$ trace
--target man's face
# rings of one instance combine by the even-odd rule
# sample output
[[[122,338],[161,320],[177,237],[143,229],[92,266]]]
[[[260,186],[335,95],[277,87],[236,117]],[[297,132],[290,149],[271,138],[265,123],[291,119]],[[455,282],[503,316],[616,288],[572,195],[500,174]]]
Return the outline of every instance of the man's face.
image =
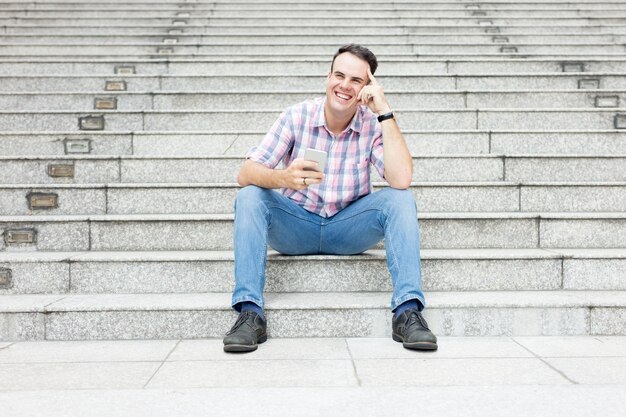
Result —
[[[368,82],[368,72],[369,64],[365,61],[350,53],[346,52],[336,57],[332,69],[327,78],[326,87],[327,107],[331,110],[337,113],[338,116],[354,114],[359,103],[357,97],[360,91]]]

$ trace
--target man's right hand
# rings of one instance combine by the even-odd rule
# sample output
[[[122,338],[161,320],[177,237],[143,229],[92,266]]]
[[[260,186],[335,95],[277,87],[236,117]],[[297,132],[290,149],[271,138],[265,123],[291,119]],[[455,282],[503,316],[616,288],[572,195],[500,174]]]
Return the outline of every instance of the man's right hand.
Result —
[[[311,170],[305,170],[305,168],[313,169],[318,165],[317,162],[305,160],[301,158],[296,158],[287,168],[283,170],[283,179],[286,188],[297,190],[302,190],[311,185],[321,183],[324,179],[324,174],[320,172]]]

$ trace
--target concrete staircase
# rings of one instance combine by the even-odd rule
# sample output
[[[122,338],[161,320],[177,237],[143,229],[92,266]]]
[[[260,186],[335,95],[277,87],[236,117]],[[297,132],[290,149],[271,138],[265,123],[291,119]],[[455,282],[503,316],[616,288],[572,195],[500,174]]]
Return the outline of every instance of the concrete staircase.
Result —
[[[115,2],[57,0],[0,2],[0,340],[168,339],[222,337],[236,316],[229,306],[233,283],[232,204],[238,188],[234,178],[247,149],[258,142],[284,107],[321,94],[333,52],[343,43],[358,42],[370,47],[380,58],[378,76],[397,115],[415,160],[414,192],[420,211],[424,284],[429,305],[425,315],[437,335],[626,335],[626,4],[617,1],[483,2],[444,1],[422,2],[199,1]],[[272,252],[268,265],[267,312],[272,337],[386,336],[390,334],[390,281],[382,246],[359,256],[284,257]]]

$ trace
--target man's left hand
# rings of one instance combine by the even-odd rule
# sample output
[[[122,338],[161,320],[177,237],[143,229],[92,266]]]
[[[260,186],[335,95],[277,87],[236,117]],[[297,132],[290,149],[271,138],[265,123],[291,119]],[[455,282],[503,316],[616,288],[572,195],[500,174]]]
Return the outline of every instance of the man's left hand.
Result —
[[[361,104],[366,105],[374,112],[380,115],[390,112],[391,108],[384,95],[383,89],[371,72],[368,66],[368,75],[370,82],[369,84],[362,88],[357,97]]]

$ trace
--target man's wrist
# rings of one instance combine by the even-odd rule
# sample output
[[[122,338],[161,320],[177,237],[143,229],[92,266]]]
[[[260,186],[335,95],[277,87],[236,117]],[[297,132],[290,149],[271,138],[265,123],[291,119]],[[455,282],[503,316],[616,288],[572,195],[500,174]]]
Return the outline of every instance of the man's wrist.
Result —
[[[381,123],[385,121],[386,120],[394,119],[394,115],[393,111],[389,110],[388,112],[382,113],[377,117],[378,122]]]

